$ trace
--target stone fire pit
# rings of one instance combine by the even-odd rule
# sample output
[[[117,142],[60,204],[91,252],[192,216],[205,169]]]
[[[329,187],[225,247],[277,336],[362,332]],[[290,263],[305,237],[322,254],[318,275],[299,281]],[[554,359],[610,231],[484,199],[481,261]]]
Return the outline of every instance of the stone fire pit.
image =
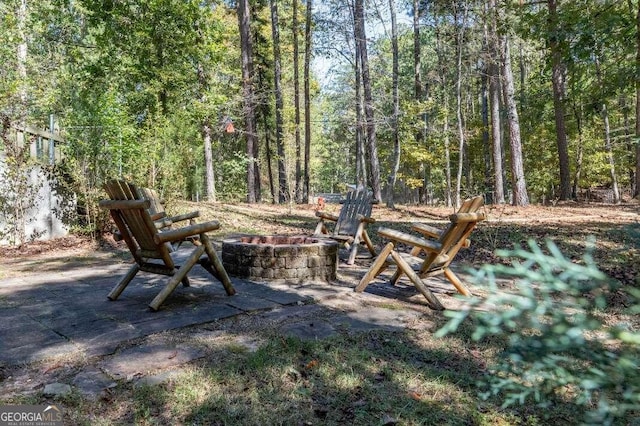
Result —
[[[334,241],[303,236],[247,236],[223,240],[222,245],[222,263],[228,274],[242,278],[257,280],[285,280],[292,281],[317,280],[330,281],[336,279],[338,243]]]

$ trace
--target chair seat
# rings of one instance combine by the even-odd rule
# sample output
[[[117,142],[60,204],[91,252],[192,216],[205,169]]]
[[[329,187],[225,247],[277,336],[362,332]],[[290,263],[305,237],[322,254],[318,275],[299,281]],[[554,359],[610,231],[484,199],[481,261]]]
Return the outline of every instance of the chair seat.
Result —
[[[419,272],[424,264],[425,260],[425,257],[414,256],[408,253],[399,253],[403,259],[414,271]],[[437,257],[430,265],[429,269],[425,273],[431,271],[440,269],[442,265],[446,263],[449,258],[447,255],[443,254]],[[392,264],[396,262],[390,254],[387,258],[387,262]]]

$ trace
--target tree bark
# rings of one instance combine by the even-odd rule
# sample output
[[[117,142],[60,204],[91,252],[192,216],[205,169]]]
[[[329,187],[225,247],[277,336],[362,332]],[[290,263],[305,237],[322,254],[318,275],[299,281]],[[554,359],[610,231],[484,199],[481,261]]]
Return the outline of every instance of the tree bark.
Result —
[[[421,103],[425,99],[421,71],[422,68],[421,57],[420,22],[420,0],[413,0],[413,39],[414,73],[414,98],[417,103]],[[428,199],[428,189],[430,178],[430,166],[428,162],[422,161],[423,181],[423,185],[421,189],[419,202],[427,203]],[[422,115],[423,122],[419,131],[415,133],[416,146],[426,146],[427,126],[427,115],[426,110]]]
[[[274,61],[274,85],[276,105],[276,142],[278,158],[278,178],[279,184],[278,199],[279,203],[286,203],[289,199],[289,191],[286,170],[286,159],[283,130],[283,96],[281,84],[281,62],[278,20],[277,0],[270,0],[271,9],[272,33]]]
[[[483,154],[484,164],[484,191],[486,203],[491,205],[493,202],[493,195],[491,190],[492,186],[492,173],[491,152],[489,128],[489,116],[488,93],[488,69],[485,62],[482,72],[481,79],[481,112],[483,129],[482,127]]]
[[[305,30],[305,48],[304,71],[304,90],[305,98],[304,102],[305,112],[305,132],[304,167],[304,196],[308,204],[310,200],[310,158],[311,136],[311,115],[310,84],[311,41],[312,39],[312,0],[307,0],[306,7]]]
[[[399,101],[399,69],[398,36],[396,17],[396,11],[395,0],[389,0],[389,8],[391,17],[392,39],[392,50],[393,62],[392,69],[392,86],[393,108],[391,123],[394,145],[391,173],[389,177],[389,182],[387,196],[387,207],[394,208],[395,186],[400,164],[401,148],[400,144],[398,122],[400,110]]]
[[[20,0],[17,12],[17,25],[19,41],[17,51],[17,70],[19,81],[19,87],[18,91],[19,97],[19,101],[21,106],[19,122],[23,124],[26,117],[27,95],[27,68],[28,44],[26,30],[28,9],[27,6],[27,0]]]
[[[635,183],[635,189],[634,198],[640,198],[640,3],[639,1],[636,17],[636,62],[635,66],[636,70],[635,80],[636,92],[636,122],[635,126],[636,148]]]
[[[489,12],[493,15],[490,19],[489,30],[487,38],[490,54],[488,59],[489,63],[489,94],[491,117],[492,149],[493,164],[494,170],[493,176],[494,192],[493,201],[497,204],[505,204],[504,189],[502,147],[501,121],[500,114],[500,76],[499,67],[496,61],[499,56],[499,50],[497,45],[496,14],[496,0],[489,0]]]
[[[364,111],[364,100],[362,94],[362,78],[361,61],[358,54],[356,54],[355,61],[355,90],[356,112],[356,126],[355,133],[356,155],[356,183],[359,188],[366,188],[367,173],[365,142],[365,123],[363,109]]]
[[[298,28],[298,0],[292,0],[293,6],[292,32],[293,36],[293,57],[294,79],[294,112],[295,142],[296,157],[295,168],[295,199],[298,204],[303,202],[302,160],[301,156],[300,107],[299,63]]]
[[[440,32],[438,31],[437,24],[435,33],[436,43],[436,52],[438,59],[438,70],[440,74],[440,82],[443,89],[442,93],[444,106],[443,125],[443,130],[445,157],[445,176],[446,182],[445,195],[445,202],[447,207],[452,207],[452,201],[451,169],[450,160],[450,145],[449,122],[448,114],[449,112],[449,102],[446,88],[447,84],[446,65],[444,61],[444,54],[440,37]]]
[[[509,132],[509,139],[511,154],[511,165],[513,205],[520,206],[528,206],[529,200],[524,171],[522,148],[519,118],[516,104],[515,93],[515,88],[511,64],[509,42],[507,36],[502,36],[500,43],[502,50],[502,59],[501,63],[503,90],[506,103],[507,114],[506,115]]]
[[[466,22],[467,6],[463,5],[462,17],[462,22],[458,22],[458,10],[456,10],[455,17],[457,31],[456,38],[457,59],[456,60],[456,113],[459,144],[458,148],[459,152],[456,182],[455,203],[455,207],[459,208],[461,204],[461,187],[464,161],[465,151],[465,141],[464,126],[462,114],[462,57],[464,30],[466,26]]]
[[[609,166],[613,196],[613,202],[617,204],[620,202],[620,195],[615,167],[615,164],[611,142],[611,135],[608,110],[605,98],[604,82],[603,80],[599,57],[596,56],[594,63],[596,68],[596,73],[601,90],[603,102],[601,108],[601,113],[603,121],[604,141],[604,146]]]
[[[369,157],[370,175],[370,181],[373,193],[373,198],[378,201],[382,200],[380,178],[380,169],[377,150],[376,133],[376,128],[374,118],[374,109],[368,59],[364,12],[364,0],[355,0],[355,16],[356,38],[357,49],[360,55],[362,70],[362,80],[364,96],[364,108],[366,124],[366,131],[367,145]]]
[[[212,143],[212,134],[213,132],[209,115],[206,114],[201,123],[201,130],[204,148],[205,186],[206,199],[211,202],[216,202],[215,178],[213,166]],[[200,101],[204,104],[206,103],[207,77],[202,63],[198,63],[197,70],[198,86],[200,93]]]
[[[556,129],[556,139],[559,162],[559,171],[560,187],[559,200],[567,200],[571,198],[570,166],[568,150],[568,141],[564,117],[565,113],[565,68],[562,56],[562,47],[563,39],[558,21],[557,4],[557,0],[548,0],[549,46],[551,55],[552,75],[553,99]]]
[[[253,65],[253,50],[250,27],[250,15],[249,0],[238,0],[238,9],[239,29],[241,41],[241,56],[243,85],[243,113],[245,121],[245,126],[246,148],[248,162],[247,167],[247,203],[256,203],[259,195],[256,186],[255,159],[254,154],[257,143],[256,137],[255,114],[255,105],[253,79],[254,74]]]

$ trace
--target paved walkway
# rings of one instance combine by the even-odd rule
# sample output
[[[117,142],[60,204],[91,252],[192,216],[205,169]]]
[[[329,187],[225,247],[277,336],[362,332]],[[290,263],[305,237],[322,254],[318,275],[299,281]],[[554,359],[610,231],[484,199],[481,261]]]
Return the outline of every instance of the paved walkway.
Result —
[[[225,337],[253,351],[264,342],[254,341],[254,333],[244,333],[236,327],[245,323],[249,330],[271,330],[283,336],[294,336],[303,339],[322,339],[339,332],[359,332],[379,329],[403,331],[409,328],[423,328],[441,315],[429,309],[424,298],[410,286],[389,286],[388,281],[391,271],[371,283],[364,293],[355,293],[353,289],[371,262],[366,260],[353,267],[340,262],[337,281],[298,284],[248,281],[231,277],[237,294],[229,298],[220,283],[197,265],[190,272],[191,287],[179,286],[156,313],[146,306],[161,289],[166,277],[140,272],[115,302],[105,296],[131,265],[110,253],[92,256],[63,258],[31,264],[31,272],[24,273],[24,264],[17,277],[0,280],[0,397],[42,391],[45,396],[63,395],[75,389],[85,396],[94,399],[115,387],[118,379],[149,384],[161,383],[177,372],[182,364],[206,356],[198,342]],[[162,332],[173,330],[186,337],[186,344],[175,344],[170,335]],[[449,309],[460,305],[457,299],[445,295],[440,299]],[[440,292],[453,290],[450,285],[444,285]]]
[[[221,284],[197,265],[190,274],[191,287],[179,286],[156,313],[146,307],[160,289],[166,277],[140,272],[125,290],[117,301],[109,301],[106,296],[118,278],[127,271],[129,264],[110,258],[85,260],[76,259],[54,270],[47,270],[46,260],[42,264],[42,268],[20,277],[0,280],[0,323],[4,325],[0,330],[0,365],[12,365],[31,362],[70,352],[80,352],[88,357],[112,354],[125,341],[172,329],[212,322],[239,315],[260,312],[271,312],[276,315],[296,315],[296,311],[312,309],[311,305],[319,304],[334,310],[332,324],[316,325],[314,330],[295,330],[305,328],[305,324],[289,324],[289,331],[302,337],[308,332],[326,336],[337,326],[359,329],[368,329],[377,327],[402,328],[404,323],[424,311],[425,307],[420,295],[415,300],[417,309],[399,313],[397,309],[372,309],[371,305],[379,304],[397,297],[413,298],[416,292],[409,288],[403,297],[401,288],[391,289],[386,280],[374,281],[363,294],[353,293],[353,288],[366,269],[368,261],[357,267],[349,267],[340,263],[338,281],[331,283],[318,282],[295,285],[284,283],[253,282],[231,278],[238,294],[228,297]]]

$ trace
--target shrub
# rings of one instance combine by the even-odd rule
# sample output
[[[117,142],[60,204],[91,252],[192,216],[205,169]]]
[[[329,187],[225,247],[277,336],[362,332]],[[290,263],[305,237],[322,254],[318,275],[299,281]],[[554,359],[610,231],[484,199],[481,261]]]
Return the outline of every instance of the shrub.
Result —
[[[640,409],[640,334],[624,324],[608,325],[603,316],[608,296],[619,290],[619,286],[598,269],[591,256],[592,243],[579,264],[568,260],[552,242],[547,242],[546,254],[535,242],[529,242],[529,250],[497,251],[497,255],[514,259],[512,265],[487,265],[475,273],[475,283],[485,285],[488,297],[465,299],[470,303],[467,310],[447,312],[450,321],[436,333],[440,336],[454,332],[467,317],[474,317],[476,325],[472,336],[475,341],[492,336],[503,337],[507,344],[498,360],[480,384],[480,396],[487,399],[493,396],[503,398],[503,407],[533,403],[541,407],[547,407],[558,401],[579,406],[585,423],[610,424]],[[507,291],[499,286],[497,277],[515,280],[515,291]],[[639,289],[629,289],[629,299],[638,301]]]

